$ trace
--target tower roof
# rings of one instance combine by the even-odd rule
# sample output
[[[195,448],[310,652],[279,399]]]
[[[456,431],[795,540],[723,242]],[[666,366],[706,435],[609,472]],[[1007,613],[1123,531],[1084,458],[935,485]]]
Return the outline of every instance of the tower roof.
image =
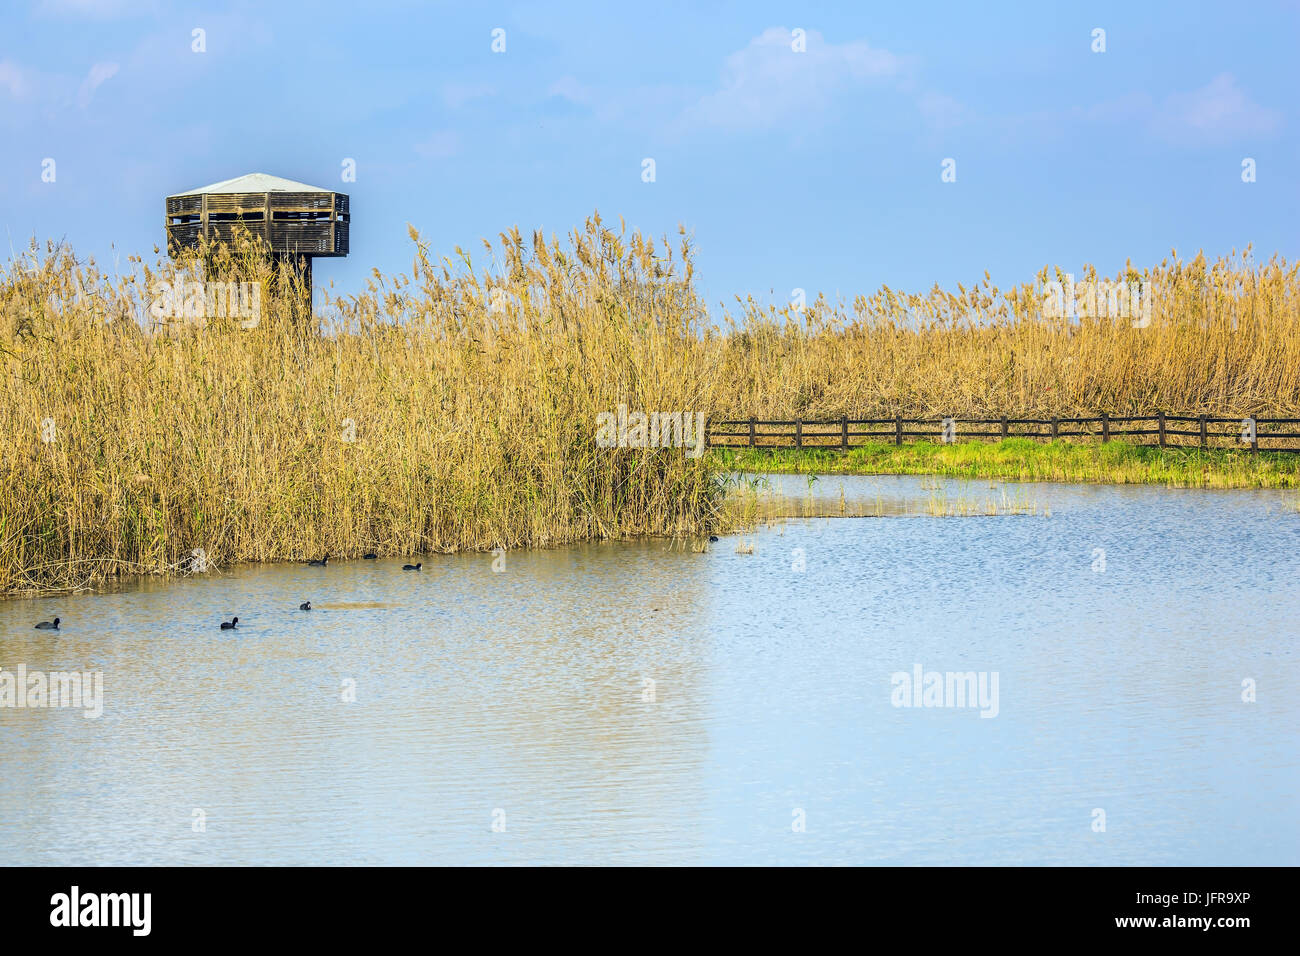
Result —
[[[175,194],[179,196],[215,193],[318,192],[327,193],[332,191],[326,189],[262,173],[251,173],[242,176]]]

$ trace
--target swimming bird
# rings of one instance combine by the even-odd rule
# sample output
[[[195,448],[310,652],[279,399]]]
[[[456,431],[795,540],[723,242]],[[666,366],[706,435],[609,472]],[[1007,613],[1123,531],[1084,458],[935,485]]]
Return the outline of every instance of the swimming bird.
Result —
[[[423,563],[418,563],[414,565],[408,564],[403,566],[402,570],[407,571],[420,571]]]
[[[313,566],[326,567],[330,556],[327,553],[322,559],[309,561],[307,566]]]
[[[238,620],[238,617],[233,617],[231,622],[222,622],[219,629],[225,630],[232,629],[236,629]]]
[[[720,539],[715,535],[711,535],[708,540],[712,543],[716,543]]]
[[[298,608],[303,611],[311,611],[311,601],[303,602]]]
[[[373,560],[377,559],[377,554],[372,552],[367,554],[363,555],[363,559],[369,560]]]
[[[57,617],[51,622],[46,620],[35,625],[35,629],[58,630],[61,619]]]

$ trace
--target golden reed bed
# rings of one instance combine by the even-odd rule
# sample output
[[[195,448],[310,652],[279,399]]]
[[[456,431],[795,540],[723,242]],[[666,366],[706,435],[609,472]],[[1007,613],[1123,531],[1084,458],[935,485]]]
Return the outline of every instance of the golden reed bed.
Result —
[[[1131,269],[1111,280],[1108,287],[1142,285],[1146,307],[1117,314],[1109,297],[1090,314],[1061,315],[1044,308],[1048,282],[1064,283],[1061,273],[1044,269],[1033,281],[1003,293],[986,279],[975,287],[908,296],[886,288],[847,304],[816,300],[801,314],[744,302],[715,348],[723,369],[717,409],[739,417],[788,418],[893,416],[1030,417],[1174,413],[1264,417],[1300,415],[1300,278],[1296,266],[1277,258],[1253,265],[1248,253],[1209,264],[1200,254],[1190,262],[1171,260],[1141,272]],[[1100,291],[1105,280],[1089,270],[1076,277],[1076,285]]]
[[[1149,320],[1044,315],[1042,283],[1001,293],[986,281],[974,289],[907,297],[886,289],[846,305],[816,300],[801,311],[740,303],[734,315],[708,316],[695,290],[690,242],[649,239],[593,217],[562,242],[504,232],[478,261],[465,251],[437,259],[415,231],[412,273],[372,278],[364,294],[327,300],[308,318],[299,290],[278,280],[250,243],[151,268],[132,256],[129,275],[111,278],[52,243],[8,264],[0,275],[0,361],[6,384],[0,412],[0,592],[87,586],[114,574],[169,572],[248,561],[541,546],[594,537],[705,535],[725,519],[714,461],[674,448],[606,448],[597,439],[598,422],[623,405],[649,413],[790,417],[843,414],[1060,415],[1157,409],[1237,415],[1300,411],[1300,325],[1296,268],[1280,261],[1169,262],[1132,275],[1151,289]],[[159,288],[197,279],[258,284],[257,316],[210,314],[213,303],[194,301],[204,317],[167,316],[171,302]]]

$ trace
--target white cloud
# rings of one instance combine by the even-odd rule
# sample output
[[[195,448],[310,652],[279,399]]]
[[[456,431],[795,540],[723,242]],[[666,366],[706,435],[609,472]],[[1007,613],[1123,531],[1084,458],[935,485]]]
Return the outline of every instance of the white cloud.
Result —
[[[2,60],[0,64],[0,88],[6,89],[11,97],[16,100],[25,97],[30,87],[26,72],[17,64],[9,60]]]
[[[1221,73],[1205,86],[1191,92],[1172,94],[1165,99],[1153,119],[1152,126],[1155,132],[1171,140],[1201,142],[1221,142],[1253,136],[1268,135],[1279,129],[1282,123],[1281,112],[1254,103],[1239,86],[1231,73]]]
[[[828,108],[838,94],[869,83],[898,76],[903,70],[903,59],[886,50],[874,48],[862,40],[832,45],[818,31],[807,30],[805,52],[794,52],[791,30],[772,26],[742,49],[726,57],[720,89],[703,96],[687,113],[687,122],[726,128],[763,128]]]
[[[1141,92],[1133,92],[1084,108],[1071,108],[1070,115],[1080,121],[1103,123],[1128,122],[1150,122],[1155,112],[1154,102],[1149,94]]]
[[[579,105],[590,106],[596,100],[595,91],[579,82],[576,78],[570,75],[553,82],[547,89],[547,96],[558,96]]]
[[[414,148],[417,154],[427,159],[442,159],[451,157],[460,151],[461,143],[459,134],[452,130],[441,130],[434,133],[424,142],[417,144]]]
[[[117,73],[119,69],[118,63],[101,62],[94,65],[79,87],[77,98],[78,106],[84,109],[88,106],[97,88]]]
[[[1136,92],[1086,107],[1074,107],[1067,112],[1075,122],[1126,125],[1174,143],[1197,145],[1222,143],[1246,137],[1272,134],[1282,126],[1282,113],[1251,101],[1230,73],[1221,73],[1204,86],[1189,92],[1171,94],[1158,101],[1146,92]],[[1034,116],[1040,122],[1060,127],[1059,114]]]
[[[81,19],[111,19],[120,17],[137,15],[156,10],[158,6],[157,0],[40,0],[36,8],[37,15],[60,17],[71,17]]]
[[[494,86],[483,84],[473,84],[451,83],[443,86],[441,92],[444,103],[450,108],[458,109],[475,99],[491,96],[496,92]]]
[[[698,98],[698,92],[678,86],[663,85],[644,85],[623,89],[613,89],[607,85],[588,85],[571,75],[564,75],[545,88],[545,97],[552,99],[560,99],[590,113],[600,123],[610,123],[622,120],[632,120],[641,131],[660,122],[668,122],[681,115],[684,108]]]
[[[974,112],[956,99],[945,94],[930,92],[922,95],[918,98],[917,105],[923,117],[932,129],[939,131],[949,130],[973,122],[976,118]]]

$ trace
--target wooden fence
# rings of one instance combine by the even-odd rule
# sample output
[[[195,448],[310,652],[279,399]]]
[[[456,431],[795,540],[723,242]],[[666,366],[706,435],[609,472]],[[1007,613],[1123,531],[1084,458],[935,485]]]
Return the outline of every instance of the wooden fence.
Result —
[[[1300,438],[1300,418],[1243,419],[1212,416],[1171,415],[1160,412],[1150,415],[1028,419],[998,418],[912,418],[858,419],[845,416],[838,419],[763,420],[754,418],[710,421],[707,427],[707,443],[710,447],[838,449],[843,450],[869,442],[901,445],[910,440],[927,440],[939,443],[962,442],[974,439],[1024,438],[1053,441],[1108,441],[1119,439],[1139,444],[1175,448],[1213,448],[1257,451],[1300,452],[1300,446],[1284,444]]]

